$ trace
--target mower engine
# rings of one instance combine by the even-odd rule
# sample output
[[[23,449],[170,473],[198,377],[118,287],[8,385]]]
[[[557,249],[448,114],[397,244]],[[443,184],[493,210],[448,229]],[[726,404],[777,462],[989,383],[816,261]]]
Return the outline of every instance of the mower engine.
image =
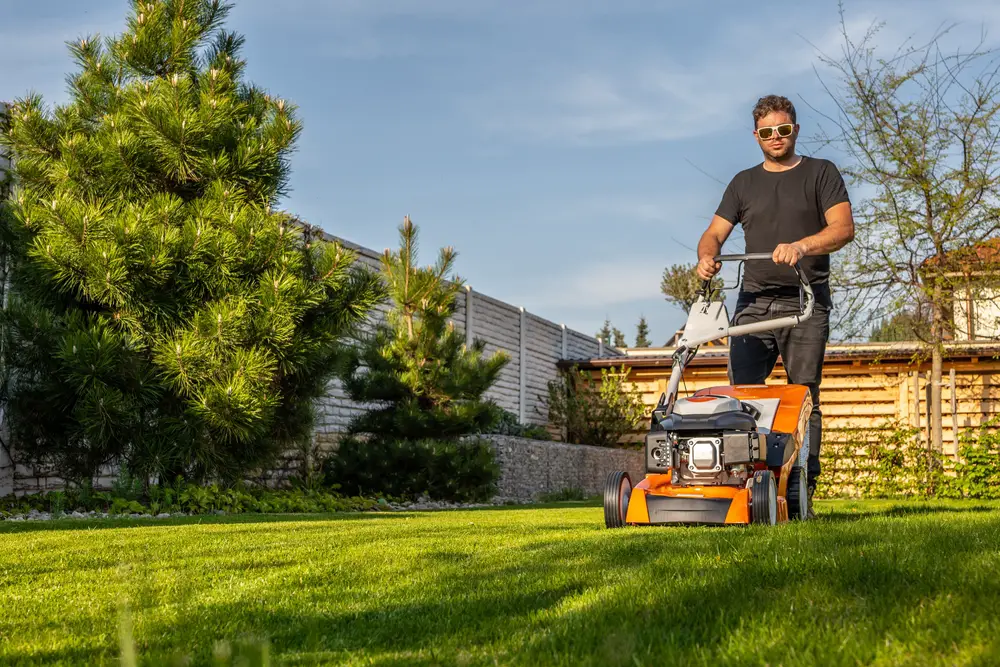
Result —
[[[767,460],[766,440],[757,432],[757,419],[761,414],[755,407],[728,396],[700,396],[677,400],[670,415],[656,423],[646,438],[646,467],[648,473],[671,473],[673,486],[745,486],[756,464]]]

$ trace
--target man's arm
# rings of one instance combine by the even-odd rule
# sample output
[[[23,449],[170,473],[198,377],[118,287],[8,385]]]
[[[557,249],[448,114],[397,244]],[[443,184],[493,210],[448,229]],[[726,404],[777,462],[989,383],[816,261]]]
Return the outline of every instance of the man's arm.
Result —
[[[703,280],[710,280],[721,268],[721,264],[714,261],[714,257],[720,254],[723,245],[735,226],[725,218],[715,215],[699,241],[697,249],[698,258],[697,273]]]
[[[792,243],[778,245],[773,252],[773,259],[774,263],[794,265],[804,256],[828,254],[837,251],[853,240],[854,236],[854,224],[850,202],[842,202],[831,207],[824,213],[828,225],[818,233]]]

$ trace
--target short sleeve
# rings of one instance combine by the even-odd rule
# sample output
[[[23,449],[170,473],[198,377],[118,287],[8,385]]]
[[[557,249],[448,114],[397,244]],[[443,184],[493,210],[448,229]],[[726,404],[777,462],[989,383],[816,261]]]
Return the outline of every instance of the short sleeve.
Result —
[[[742,203],[736,179],[734,178],[729,184],[724,192],[723,196],[715,214],[734,225],[740,224],[742,220]]]
[[[826,161],[819,175],[818,191],[821,209],[824,213],[832,207],[838,204],[851,201],[843,178],[837,167],[832,162]]]

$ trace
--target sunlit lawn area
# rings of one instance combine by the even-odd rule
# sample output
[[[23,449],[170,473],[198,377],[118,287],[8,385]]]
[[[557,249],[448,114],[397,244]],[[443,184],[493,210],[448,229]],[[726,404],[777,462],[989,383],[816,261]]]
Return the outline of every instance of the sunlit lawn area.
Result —
[[[601,509],[594,503],[466,511],[267,517],[255,516],[178,519],[164,521],[0,523],[0,664],[118,664],[123,619],[130,619],[137,659],[146,664],[210,663],[216,642],[250,639],[255,651],[266,649],[271,664],[776,665],[996,665],[1000,651],[1000,503],[823,502],[817,521],[774,528],[603,528]]]

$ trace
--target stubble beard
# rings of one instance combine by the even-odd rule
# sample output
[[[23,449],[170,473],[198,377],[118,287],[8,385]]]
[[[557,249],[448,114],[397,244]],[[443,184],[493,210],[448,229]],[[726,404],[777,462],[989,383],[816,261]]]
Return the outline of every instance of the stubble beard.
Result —
[[[787,142],[781,149],[775,149],[769,146],[762,146],[766,156],[775,161],[779,161],[788,158],[793,154],[795,145],[794,142]]]

